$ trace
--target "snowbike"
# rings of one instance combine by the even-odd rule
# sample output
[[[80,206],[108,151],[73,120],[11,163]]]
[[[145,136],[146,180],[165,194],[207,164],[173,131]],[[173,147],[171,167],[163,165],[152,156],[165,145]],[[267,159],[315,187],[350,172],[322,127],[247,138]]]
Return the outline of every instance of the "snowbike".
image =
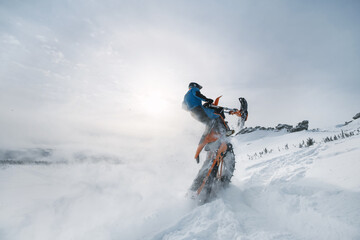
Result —
[[[219,117],[211,121],[206,127],[205,131],[200,140],[195,156],[197,163],[200,161],[200,154],[203,149],[207,152],[205,161],[197,176],[192,183],[190,190],[191,195],[201,204],[211,201],[221,189],[226,188],[229,184],[235,169],[235,156],[232,145],[229,137],[235,132],[229,128],[227,123],[225,120],[225,113],[239,117],[238,125],[240,129],[244,126],[244,122],[246,121],[248,116],[247,105],[247,101],[243,98],[239,98],[240,104],[240,110],[217,106],[221,96],[216,99],[214,103],[210,105],[205,102],[204,106],[213,109],[215,114],[219,115]]]

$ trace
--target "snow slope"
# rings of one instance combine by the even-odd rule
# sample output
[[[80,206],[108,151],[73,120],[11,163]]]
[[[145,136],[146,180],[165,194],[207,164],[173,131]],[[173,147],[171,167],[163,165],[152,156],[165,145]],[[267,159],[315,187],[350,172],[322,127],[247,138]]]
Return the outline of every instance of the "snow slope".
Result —
[[[325,131],[307,131],[289,134],[284,132],[275,132],[261,131],[237,137],[233,140],[238,160],[232,186],[224,192],[222,197],[213,202],[197,208],[187,214],[174,225],[156,235],[153,239],[360,239],[360,164],[360,135],[355,136],[328,143],[321,142],[322,138],[340,133],[341,129],[333,129]],[[263,151],[264,147],[273,151],[258,158],[250,160],[248,155],[254,152]],[[317,143],[309,147],[300,148],[296,145],[310,137],[314,138]],[[344,127],[345,131],[359,130],[359,121],[349,126]],[[285,149],[286,143],[290,149]]]
[[[34,164],[11,165],[3,164],[0,169],[0,239],[257,239],[360,239],[360,178],[358,173],[360,168],[360,124],[358,120],[346,126],[316,131],[306,131],[294,133],[261,131],[234,137],[233,142],[237,163],[235,172],[231,186],[217,199],[199,207],[191,200],[185,197],[187,191],[200,165],[195,165],[192,152],[173,147],[166,153],[146,151],[140,151],[135,155],[140,157],[121,155],[118,162],[98,159],[94,161],[61,161],[57,164],[40,165]],[[322,141],[325,137],[340,134],[342,129],[345,133],[354,132],[354,136],[326,143]],[[310,138],[315,139],[315,145],[300,148],[299,143]],[[183,144],[192,151],[190,144]],[[51,161],[55,157],[49,156],[47,160]]]

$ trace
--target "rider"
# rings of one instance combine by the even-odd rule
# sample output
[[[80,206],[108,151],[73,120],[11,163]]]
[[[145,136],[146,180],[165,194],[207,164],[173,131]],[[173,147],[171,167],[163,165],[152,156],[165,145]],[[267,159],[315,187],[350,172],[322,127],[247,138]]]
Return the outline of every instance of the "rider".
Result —
[[[189,89],[185,96],[184,95],[183,108],[186,110],[190,111],[192,116],[199,121],[203,123],[208,124],[211,119],[214,119],[218,117],[218,116],[212,113],[215,111],[208,111],[212,109],[204,108],[201,101],[204,101],[209,104],[213,103],[212,99],[208,98],[201,94],[200,89],[202,89],[202,86],[197,83],[193,82],[192,81],[189,85]]]
[[[204,96],[205,95],[201,94],[200,89],[202,89],[202,86],[197,83],[193,82],[192,82],[188,85],[189,89],[187,93],[185,94],[183,104],[183,108],[186,110],[190,111],[192,116],[199,121],[203,123],[208,124],[214,119],[221,117],[225,126],[228,135],[234,133],[232,132],[224,121],[225,116],[224,116],[223,112],[215,112],[215,110],[207,107],[202,106],[202,101],[206,102],[205,106],[208,106],[213,103],[213,100]]]

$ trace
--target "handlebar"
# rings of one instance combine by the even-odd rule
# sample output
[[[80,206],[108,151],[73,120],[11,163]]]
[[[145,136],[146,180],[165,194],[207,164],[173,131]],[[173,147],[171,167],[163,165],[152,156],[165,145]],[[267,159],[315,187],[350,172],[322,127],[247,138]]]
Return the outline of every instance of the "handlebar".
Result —
[[[219,110],[223,110],[224,113],[231,115],[236,115],[238,117],[243,118],[246,122],[248,114],[247,111],[243,111],[242,109],[231,108],[223,107],[211,104],[206,103],[205,102],[204,107],[207,107]]]
[[[210,104],[210,102],[205,103],[203,106],[209,108],[215,109],[221,111],[230,115],[236,115],[236,116],[241,118],[245,121],[246,121],[248,116],[247,105],[247,100],[246,102],[245,98],[239,98],[240,104],[240,109],[224,107],[220,106],[217,105],[220,97],[219,97],[215,100],[214,104]]]

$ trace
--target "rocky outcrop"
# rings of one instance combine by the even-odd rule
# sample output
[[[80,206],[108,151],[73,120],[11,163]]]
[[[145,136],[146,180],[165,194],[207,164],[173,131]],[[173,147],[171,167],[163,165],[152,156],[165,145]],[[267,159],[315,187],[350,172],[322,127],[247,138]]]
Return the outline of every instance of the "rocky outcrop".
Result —
[[[351,123],[352,122],[354,122],[352,121],[360,118],[360,112],[356,114],[353,118],[353,119],[354,120],[346,121],[343,126],[345,126]]]
[[[308,130],[309,121],[307,120],[305,120],[299,123],[298,124],[295,128],[290,129],[290,132],[296,132],[306,130]]]
[[[296,132],[306,130],[308,130],[309,121],[307,120],[301,121],[303,122],[298,123],[296,127],[291,126],[293,125],[283,124],[278,124],[275,128],[271,127],[263,127],[259,126],[253,127],[247,127],[241,130],[238,134],[245,134],[253,132],[258,130],[269,131],[280,131],[285,129],[288,132]]]
[[[259,126],[255,126],[257,127],[246,127],[241,130],[238,134],[244,134],[253,132],[259,130],[264,130],[273,131],[276,129],[269,127],[267,128]]]
[[[292,125],[284,124],[279,124],[274,128],[278,130],[287,129],[285,130],[289,131],[294,127]]]
[[[355,120],[359,118],[360,118],[360,112],[356,114],[353,118]]]

